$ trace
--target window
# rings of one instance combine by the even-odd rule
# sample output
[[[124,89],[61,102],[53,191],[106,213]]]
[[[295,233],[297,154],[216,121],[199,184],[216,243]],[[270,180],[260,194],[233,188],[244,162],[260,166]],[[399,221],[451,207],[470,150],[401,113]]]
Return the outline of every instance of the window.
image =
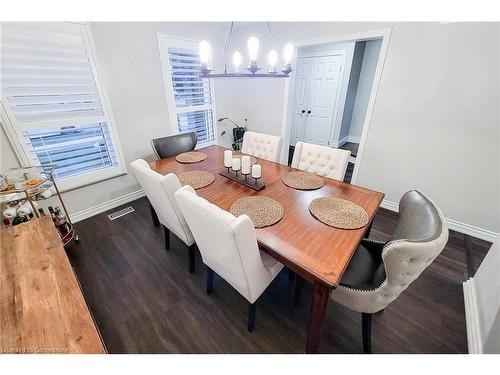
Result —
[[[67,190],[123,174],[125,170],[117,139],[100,83],[88,34],[85,25],[72,23],[53,23],[41,24],[28,23],[24,24],[2,24],[1,55],[2,123],[22,163],[26,165],[56,164],[55,176],[62,190]]]
[[[198,48],[196,42],[167,37],[160,34],[159,38],[161,59],[168,99],[173,134],[191,132],[196,132],[198,136],[198,142],[205,145],[214,143],[215,139],[214,128],[214,122],[215,112],[213,83],[208,79],[199,78],[201,65],[198,55]]]

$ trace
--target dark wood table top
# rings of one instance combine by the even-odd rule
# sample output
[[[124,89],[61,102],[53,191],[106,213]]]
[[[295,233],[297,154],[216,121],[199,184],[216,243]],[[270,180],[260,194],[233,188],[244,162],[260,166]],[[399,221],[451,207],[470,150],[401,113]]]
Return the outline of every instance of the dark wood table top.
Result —
[[[105,348],[83,296],[58,234],[49,215],[0,231],[0,332],[0,353],[47,353],[51,354],[74,353],[105,353]]]
[[[385,194],[368,189],[327,178],[323,187],[313,191],[299,191],[286,186],[280,181],[283,174],[296,169],[258,158],[258,163],[262,165],[262,182],[267,186],[262,191],[258,192],[219,175],[223,169],[223,152],[225,148],[218,146],[210,146],[199,150],[208,154],[208,158],[199,163],[187,164],[178,163],[173,157],[149,163],[152,169],[164,175],[170,173],[178,174],[186,171],[199,170],[209,171],[215,175],[215,181],[207,187],[197,190],[197,194],[223,209],[228,211],[234,201],[243,196],[259,195],[268,196],[280,202],[285,208],[284,217],[275,225],[256,230],[259,245],[272,256],[311,282],[320,282],[334,288],[338,284],[354,252],[373,219]],[[349,200],[363,207],[368,213],[370,222],[366,227],[355,230],[346,230],[334,228],[321,223],[311,215],[308,208],[311,201],[318,197],[335,197]]]

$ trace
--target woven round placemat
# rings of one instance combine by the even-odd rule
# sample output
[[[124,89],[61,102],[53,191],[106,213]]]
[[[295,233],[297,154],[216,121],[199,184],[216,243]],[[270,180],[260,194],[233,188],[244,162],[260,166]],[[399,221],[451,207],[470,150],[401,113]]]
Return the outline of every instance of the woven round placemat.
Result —
[[[244,214],[248,215],[252,221],[255,228],[261,228],[273,225],[283,218],[284,214],[284,209],[282,205],[274,199],[264,196],[251,196],[240,198],[233,203],[229,211],[234,215],[237,216]]]
[[[335,198],[323,197],[314,199],[309,206],[309,210],[313,217],[330,226],[342,229],[358,229],[368,225],[369,217],[366,211],[358,205],[352,202],[343,199]]]
[[[236,153],[233,153],[233,158],[240,158],[244,155],[250,156],[250,164],[252,165],[257,163],[257,159],[254,157],[250,155],[244,154],[238,152],[234,152]]]
[[[292,188],[302,190],[315,190],[321,188],[324,184],[324,180],[319,176],[312,173],[299,171],[294,171],[286,173],[282,177],[282,182],[286,185]]]
[[[195,163],[200,162],[206,159],[208,155],[202,152],[198,151],[192,151],[188,152],[185,152],[180,154],[176,156],[176,161],[180,163]]]
[[[192,171],[184,172],[178,175],[179,180],[182,185],[189,185],[195,189],[199,189],[207,186],[211,184],[215,180],[215,176],[211,173],[205,171],[197,170]]]

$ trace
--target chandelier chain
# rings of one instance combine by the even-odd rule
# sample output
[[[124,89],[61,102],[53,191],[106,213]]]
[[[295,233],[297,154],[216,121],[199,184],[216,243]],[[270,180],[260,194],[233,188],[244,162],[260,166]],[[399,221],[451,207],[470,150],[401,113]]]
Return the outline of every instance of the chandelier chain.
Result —
[[[267,27],[271,37],[273,43],[276,50],[278,50],[278,46],[274,37],[274,35],[271,29],[269,22],[266,22]]]

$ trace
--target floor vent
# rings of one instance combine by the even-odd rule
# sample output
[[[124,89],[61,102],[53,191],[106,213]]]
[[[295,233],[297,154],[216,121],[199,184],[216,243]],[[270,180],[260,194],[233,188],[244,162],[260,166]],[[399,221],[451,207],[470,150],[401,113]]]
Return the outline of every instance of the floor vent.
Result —
[[[134,208],[130,206],[112,213],[108,215],[107,215],[109,219],[111,221],[126,215],[130,213],[134,212]]]

